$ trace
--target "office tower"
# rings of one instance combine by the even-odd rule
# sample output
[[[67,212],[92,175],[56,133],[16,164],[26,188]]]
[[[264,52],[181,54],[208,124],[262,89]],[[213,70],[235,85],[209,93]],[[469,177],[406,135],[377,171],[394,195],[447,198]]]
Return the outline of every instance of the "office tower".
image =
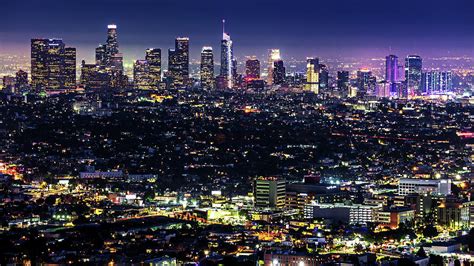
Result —
[[[111,81],[111,74],[107,70],[102,67],[95,64],[86,64],[83,59],[81,66],[81,70],[80,83],[88,89],[101,89],[105,88],[110,87]]]
[[[248,79],[259,79],[260,77],[260,62],[255,56],[253,57],[249,57],[246,62],[246,68],[245,72],[247,80]]]
[[[337,74],[337,88],[341,91],[347,92],[348,89],[350,84],[349,73],[348,71],[338,71]]]
[[[65,48],[64,70],[65,80],[64,87],[68,89],[75,89],[76,85],[76,48],[68,47]]]
[[[226,80],[227,84],[227,88],[232,88],[233,84],[233,78],[234,76],[232,72],[233,66],[233,43],[230,37],[230,35],[225,32],[225,20],[223,20],[223,37],[221,43],[221,59],[220,76],[224,77]]]
[[[15,86],[16,82],[15,77],[7,75],[6,75],[2,77],[2,81],[3,85],[2,90],[4,92],[11,93],[15,93]]]
[[[17,90],[22,90],[27,88],[28,86],[28,73],[20,69],[15,75],[15,86]]]
[[[285,82],[286,74],[285,68],[284,65],[283,60],[276,60],[275,62],[274,60],[273,75],[273,84],[276,85],[280,85],[284,83]]]
[[[150,48],[146,50],[145,60],[146,60],[149,66],[149,77],[151,84],[151,89],[158,89],[161,81],[161,49],[155,48]]]
[[[202,48],[201,55],[200,73],[201,87],[205,89],[213,89],[214,87],[214,66],[213,51],[212,47],[206,47],[206,46]]]
[[[279,49],[271,49],[269,52],[268,64],[267,75],[267,84],[269,85],[273,85],[273,74],[274,62],[278,60],[281,60],[280,51]]]
[[[319,67],[319,86],[321,90],[324,90],[328,88],[329,84],[329,73],[326,65],[322,64],[320,64]]]
[[[422,74],[423,89],[424,93],[429,94],[427,95],[436,94],[450,92],[452,91],[452,73],[449,71],[429,71]]]
[[[319,59],[317,58],[307,58],[307,66],[306,77],[305,90],[308,91],[314,92],[316,94],[320,93],[319,92]]]
[[[390,85],[387,81],[383,80],[377,84],[375,95],[378,98],[388,98],[391,96],[390,93]]]
[[[263,208],[282,209],[285,207],[286,189],[286,180],[281,178],[275,177],[258,177],[254,182],[254,203],[256,208]]]
[[[148,61],[146,60],[137,60],[134,62],[133,71],[133,76],[135,87],[135,88],[140,89],[151,89],[152,87],[152,82],[150,76],[150,66]]]
[[[100,44],[96,49],[95,56],[96,64],[99,66],[105,67],[107,64],[107,52],[106,45]]]
[[[392,94],[397,94],[398,90],[397,87],[397,83],[399,79],[399,74],[398,57],[394,55],[390,55],[386,56],[386,70],[385,77],[386,81],[390,84],[390,90]]]
[[[47,89],[54,90],[63,89],[65,84],[65,46],[62,40],[58,39],[31,39],[31,63],[32,87],[36,89]]]
[[[417,55],[408,55],[405,59],[405,77],[407,86],[408,96],[421,95],[422,93],[422,58]]]
[[[366,69],[362,69],[358,71],[357,70],[357,75],[356,86],[358,90],[358,94],[363,96],[364,95],[369,92],[371,83],[372,72],[370,70]]]
[[[182,88],[186,86],[189,78],[189,38],[185,37],[180,37],[175,40],[175,49],[169,49],[169,65],[168,69],[171,80],[171,86],[174,88]]]
[[[237,64],[238,64],[236,59],[234,57],[232,60],[232,67],[231,71],[232,75],[232,86],[239,86],[241,83],[241,75],[238,74],[237,68]]]
[[[109,59],[116,54],[119,53],[119,47],[117,37],[117,26],[112,24],[108,26],[106,45],[106,49],[107,53]]]

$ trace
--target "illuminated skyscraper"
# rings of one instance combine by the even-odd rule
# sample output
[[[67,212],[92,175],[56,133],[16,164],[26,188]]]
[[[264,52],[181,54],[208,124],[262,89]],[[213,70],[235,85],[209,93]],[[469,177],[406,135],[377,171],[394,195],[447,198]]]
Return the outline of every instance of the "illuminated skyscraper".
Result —
[[[113,24],[109,25],[108,26],[107,39],[106,44],[106,48],[108,57],[110,58],[114,55],[118,53],[119,53],[119,47],[117,37],[117,26]]]
[[[66,81],[69,81],[68,85],[75,84],[75,48],[65,48],[65,45],[61,39],[31,39],[31,65],[32,87],[35,89],[42,89],[57,90],[66,88]],[[74,73],[71,72],[74,68]]]
[[[423,91],[422,86],[422,58],[417,55],[410,55],[405,58],[405,75],[407,87],[408,95],[411,96],[417,95],[421,95]]]
[[[319,59],[317,58],[308,58],[307,61],[306,79],[305,88],[306,91],[310,91],[316,94],[320,93],[319,92]]]
[[[16,91],[20,91],[27,88],[28,86],[28,73],[20,69],[17,73],[16,71],[15,80],[15,88],[18,90]]]
[[[283,60],[277,60],[274,62],[273,73],[273,84],[276,85],[280,85],[284,83],[286,78],[286,71],[284,65]]]
[[[362,69],[358,71],[357,72],[357,79],[356,84],[358,91],[359,95],[365,95],[370,89],[370,81],[372,76],[372,72],[368,69]]]
[[[157,89],[159,88],[159,84],[161,81],[161,49],[155,48],[150,48],[146,50],[146,54],[145,59],[147,61],[149,68],[149,77],[151,85],[151,89]]]
[[[433,94],[437,94],[444,93],[452,91],[452,73],[449,71],[429,71],[422,74],[422,80],[423,84],[424,92],[430,95]]]
[[[399,79],[399,74],[398,69],[399,71],[398,61],[398,57],[395,55],[390,55],[386,56],[386,70],[385,79],[389,84],[391,93],[395,95],[395,94],[399,93],[398,92],[397,84]]]
[[[223,35],[221,43],[221,59],[220,76],[226,79],[227,85],[228,88],[232,88],[233,84],[233,75],[232,71],[233,65],[233,43],[230,37],[230,35],[225,32],[225,20],[223,20]]]
[[[65,46],[62,40],[54,39],[49,39],[46,54],[46,65],[48,74],[47,75],[47,84],[46,89],[57,90],[64,88],[65,75],[64,70],[65,66],[64,62],[65,58]]]
[[[175,88],[182,88],[186,86],[188,82],[189,76],[189,38],[185,37],[180,37],[175,40],[175,49],[169,49],[169,58],[168,67],[169,75],[172,80],[170,85]]]
[[[273,76],[274,62],[278,60],[281,60],[280,51],[279,49],[271,49],[269,52],[268,64],[267,75],[267,83],[268,85],[272,85],[273,83]]]
[[[66,47],[65,50],[64,68],[65,82],[64,84],[65,88],[70,89],[74,89],[76,86],[76,48],[68,47]]]
[[[100,44],[96,49],[95,58],[96,60],[96,64],[99,66],[105,67],[106,66],[108,62],[107,51],[106,45]]]
[[[136,60],[134,63],[133,73],[134,83],[136,88],[139,89],[151,89],[152,87],[152,82],[150,78],[150,69],[149,62],[146,60]]]
[[[212,47],[206,47],[206,46],[202,48],[201,55],[200,73],[201,87],[205,89],[212,89],[215,87],[214,84],[215,81],[214,76],[214,66],[213,51]]]
[[[329,84],[329,73],[326,65],[322,64],[320,64],[319,67],[319,83],[320,91],[321,89],[324,93],[324,90],[328,88]]]
[[[245,74],[247,79],[259,79],[260,77],[260,62],[254,55],[253,57],[249,57],[246,62],[246,67]]]

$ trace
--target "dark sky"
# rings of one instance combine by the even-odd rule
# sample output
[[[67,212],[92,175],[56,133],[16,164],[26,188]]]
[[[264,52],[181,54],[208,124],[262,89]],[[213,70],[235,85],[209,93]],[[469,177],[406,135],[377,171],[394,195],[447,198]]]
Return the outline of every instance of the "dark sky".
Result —
[[[260,56],[270,48],[281,48],[285,57],[294,56],[300,58],[308,56],[328,57],[338,55],[359,57],[385,55],[391,50],[403,57],[406,53],[417,53],[423,55],[474,55],[474,0],[294,0],[290,1],[276,0],[116,0],[1,0],[0,22],[0,52],[29,52],[29,38],[36,37],[61,37],[68,45],[78,47],[79,57],[91,59],[94,47],[105,41],[106,24],[113,23],[118,25],[120,48],[125,54],[127,61],[141,56],[146,47],[158,47],[164,50],[172,46],[175,36],[189,36],[191,40],[191,58],[196,58],[202,45],[212,45],[217,52],[221,35],[221,19],[226,18],[227,30],[231,35],[237,56],[256,54]]]

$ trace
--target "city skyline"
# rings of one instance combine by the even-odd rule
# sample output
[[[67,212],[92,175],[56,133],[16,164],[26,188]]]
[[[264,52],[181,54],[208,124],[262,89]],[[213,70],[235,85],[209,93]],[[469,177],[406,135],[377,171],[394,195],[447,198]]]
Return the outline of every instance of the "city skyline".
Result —
[[[38,5],[37,1],[30,0],[17,3],[8,0],[5,4],[5,10],[12,10],[5,14],[0,32],[0,52],[19,54],[28,50],[27,41],[32,38],[60,38],[78,49],[78,58],[88,61],[93,58],[93,50],[101,40],[103,25],[116,23],[120,29],[120,38],[125,61],[130,62],[138,58],[146,48],[155,47],[165,50],[173,46],[173,40],[180,35],[190,37],[190,54],[192,60],[198,60],[202,46],[219,47],[221,31],[220,22],[224,17],[227,21],[227,29],[235,43],[235,54],[238,59],[248,55],[264,55],[269,48],[280,48],[285,58],[295,57],[301,59],[312,56],[383,56],[390,53],[399,54],[419,54],[423,56],[473,55],[474,50],[472,46],[473,39],[469,26],[473,20],[466,11],[473,5],[467,1],[456,1],[449,5],[430,5],[430,14],[426,14],[424,3],[410,3],[404,0],[388,4],[378,4],[374,1],[355,2],[348,0],[342,1],[339,5],[327,3],[305,3],[305,9],[296,3],[281,10],[265,1],[253,4],[246,0],[234,5],[231,12],[223,8],[217,8],[214,1],[209,1],[208,8],[203,16],[195,15],[198,4],[186,1],[181,9],[177,5],[167,1],[158,4],[151,1],[141,0],[132,5],[130,1],[85,1],[54,6],[49,3]],[[56,23],[39,19],[37,10],[53,14],[62,23]],[[316,7],[322,11],[313,16],[308,10]],[[101,17],[95,13],[100,10],[111,10]],[[148,9],[161,11],[159,16],[151,14]],[[150,7],[145,10],[137,11],[141,4]],[[170,15],[179,11],[183,18]],[[24,16],[13,16],[9,14],[24,14]],[[249,17],[249,11],[256,15]]]

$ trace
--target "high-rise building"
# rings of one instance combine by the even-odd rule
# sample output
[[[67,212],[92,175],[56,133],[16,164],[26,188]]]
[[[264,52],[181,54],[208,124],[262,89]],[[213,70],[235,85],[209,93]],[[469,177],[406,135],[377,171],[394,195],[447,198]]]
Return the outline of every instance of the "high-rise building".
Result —
[[[281,60],[280,51],[279,49],[270,49],[269,52],[268,62],[267,77],[267,84],[269,85],[273,85],[273,76],[274,62],[278,60]]]
[[[258,177],[254,182],[254,203],[256,208],[263,208],[282,209],[285,207],[286,189],[286,180],[281,178],[275,177]]]
[[[280,85],[284,83],[286,78],[286,71],[284,65],[283,60],[277,60],[274,62],[273,75],[273,84],[276,85]]]
[[[444,93],[452,91],[452,73],[449,71],[429,71],[422,74],[423,90],[426,93],[430,95],[433,94]]]
[[[260,79],[260,62],[254,55],[253,57],[249,57],[246,62],[246,66],[245,73],[247,79]]]
[[[68,47],[65,48],[64,70],[65,80],[64,87],[68,89],[74,89],[76,86],[76,48]]]
[[[201,87],[205,89],[212,89],[215,87],[214,84],[215,80],[214,79],[214,66],[213,51],[212,47],[206,47],[206,46],[202,48],[201,55],[200,73]]]
[[[186,86],[188,82],[189,76],[189,38],[185,37],[178,37],[175,41],[175,49],[169,49],[169,65],[168,69],[171,80],[171,86],[175,88],[182,88]]]
[[[320,93],[319,92],[319,59],[317,58],[307,58],[307,63],[306,78],[305,89],[306,91],[310,91],[316,94]]]
[[[364,95],[367,94],[370,90],[371,81],[372,73],[369,69],[360,69],[357,73],[356,87],[357,87],[359,96],[360,95]]]
[[[75,86],[75,63],[76,59],[75,52],[75,48],[66,48],[62,40],[58,39],[31,39],[31,69],[32,87],[35,89],[39,89],[58,90]]]
[[[138,89],[151,89],[152,87],[152,82],[150,76],[150,69],[149,62],[146,60],[136,60],[134,63],[133,72],[133,76],[135,87]]]
[[[229,34],[225,32],[225,20],[223,20],[223,35],[221,43],[221,57],[220,76],[222,76],[226,80],[228,88],[232,88],[234,76],[232,72],[233,66],[233,43],[231,39]]]
[[[151,89],[158,89],[161,81],[161,49],[155,48],[150,48],[146,50],[145,60],[147,61],[149,68],[149,76]]]
[[[405,77],[407,86],[408,96],[420,95],[423,93],[422,88],[422,58],[417,55],[408,55],[405,59]]]
[[[386,67],[385,78],[387,82],[388,82],[390,86],[390,90],[392,94],[397,94],[398,92],[397,84],[399,79],[399,72],[398,57],[395,55],[390,55],[386,56]]]
[[[348,71],[338,71],[337,74],[337,87],[340,91],[347,92],[348,89],[350,84],[349,73]]]
[[[113,24],[109,24],[107,28],[108,29],[107,33],[106,48],[107,54],[109,59],[113,56],[119,53],[119,48],[117,36],[117,26]]]
[[[28,86],[28,73],[20,69],[17,73],[16,71],[15,80],[15,85],[16,89],[20,91],[26,89]]]
[[[107,51],[106,45],[100,44],[96,49],[95,55],[96,65],[104,67],[106,66],[108,62]]]
[[[329,72],[326,65],[322,64],[320,64],[319,67],[319,84],[320,90],[324,90],[323,91],[328,88],[329,84]]]
[[[377,84],[375,96],[378,98],[388,98],[391,96],[390,93],[390,87],[388,82],[384,80],[378,83]]]

